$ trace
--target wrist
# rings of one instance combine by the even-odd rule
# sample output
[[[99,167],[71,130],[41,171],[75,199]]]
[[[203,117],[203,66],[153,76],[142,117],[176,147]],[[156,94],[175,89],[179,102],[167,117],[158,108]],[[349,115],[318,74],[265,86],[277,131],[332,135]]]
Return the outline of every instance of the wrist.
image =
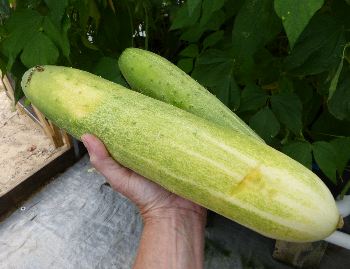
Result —
[[[154,209],[150,211],[144,212],[141,211],[141,215],[145,226],[149,226],[154,224],[158,225],[162,223],[178,223],[189,222],[196,226],[202,226],[204,229],[206,222],[207,210],[199,206],[193,209],[183,208],[168,208]]]
[[[185,268],[202,269],[204,258],[204,237],[206,214],[206,209],[196,211],[180,208],[171,208],[164,210],[164,208],[160,210],[153,210],[147,214],[143,214],[144,226],[139,249],[134,268],[175,268]]]

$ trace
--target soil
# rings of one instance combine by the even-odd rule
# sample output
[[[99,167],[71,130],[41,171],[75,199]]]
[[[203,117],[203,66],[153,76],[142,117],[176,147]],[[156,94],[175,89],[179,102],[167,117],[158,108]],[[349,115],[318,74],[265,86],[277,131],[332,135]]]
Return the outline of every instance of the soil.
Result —
[[[39,168],[49,159],[56,154],[59,150],[55,148],[50,139],[45,134],[41,127],[25,114],[20,113],[14,109],[11,101],[6,94],[4,90],[0,87],[0,196],[1,196],[14,187]]]

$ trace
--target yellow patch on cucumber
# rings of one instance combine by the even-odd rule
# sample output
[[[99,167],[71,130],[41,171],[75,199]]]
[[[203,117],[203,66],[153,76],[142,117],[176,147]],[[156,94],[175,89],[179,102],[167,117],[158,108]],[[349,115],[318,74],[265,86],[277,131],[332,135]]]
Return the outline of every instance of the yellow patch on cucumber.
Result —
[[[258,191],[264,188],[265,184],[263,181],[262,176],[259,170],[259,169],[258,165],[248,172],[238,184],[233,186],[231,190],[231,194],[234,195],[242,192],[243,191],[250,190],[254,190]]]
[[[277,192],[275,189],[269,188],[270,185],[265,180],[263,175],[260,170],[260,166],[258,165],[248,172],[238,184],[232,187],[231,191],[231,195],[236,195],[243,192],[248,192],[259,193],[268,197],[272,199],[276,196]]]
[[[79,87],[75,87],[75,84],[70,81],[65,75],[58,74],[56,79],[59,80],[62,87],[60,90],[55,93],[56,97],[55,101],[59,102],[59,106],[60,105],[64,106],[67,112],[76,118],[82,118],[92,112],[98,107],[99,107],[105,98],[101,91],[89,85],[79,84]]]

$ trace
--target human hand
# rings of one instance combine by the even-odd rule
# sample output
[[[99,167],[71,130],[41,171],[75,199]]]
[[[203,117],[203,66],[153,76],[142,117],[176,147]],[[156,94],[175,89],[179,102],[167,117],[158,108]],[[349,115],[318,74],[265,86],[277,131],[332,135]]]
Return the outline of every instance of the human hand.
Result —
[[[150,181],[144,177],[121,165],[112,158],[101,141],[92,135],[85,133],[81,138],[89,153],[91,162],[94,167],[105,176],[112,187],[135,203],[139,209],[144,222],[144,227],[141,238],[138,253],[133,268],[136,269],[190,268],[197,269],[202,269],[204,262],[204,230],[206,219],[206,209],[190,201],[171,193],[160,186]]]
[[[103,174],[112,187],[114,189],[134,202],[139,209],[144,222],[158,220],[176,215],[186,217],[195,216],[204,223],[206,220],[206,209],[186,199],[180,197],[166,190],[157,184],[121,165],[110,156],[104,145],[99,139],[94,136],[89,134],[85,134],[81,138],[89,153],[91,163],[97,170]]]

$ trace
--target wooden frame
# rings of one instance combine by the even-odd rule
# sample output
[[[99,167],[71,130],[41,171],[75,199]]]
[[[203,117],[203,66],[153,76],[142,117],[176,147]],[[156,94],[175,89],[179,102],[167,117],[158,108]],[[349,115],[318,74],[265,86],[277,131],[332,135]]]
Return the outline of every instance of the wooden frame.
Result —
[[[59,154],[50,159],[39,167],[30,175],[26,179],[21,181],[12,189],[0,197],[0,220],[5,217],[7,213],[19,207],[22,202],[56,175],[75,163],[77,159],[74,153],[74,148],[66,149]]]
[[[32,106],[34,111],[39,120],[40,123],[43,129],[46,134],[51,140],[57,149],[58,148],[64,145],[63,137],[58,127],[54,125],[51,121],[47,120],[43,114],[33,105]]]
[[[50,139],[55,147],[60,149],[57,153],[52,156],[44,163],[39,167],[34,168],[32,173],[24,178],[17,179],[13,186],[6,187],[0,194],[0,219],[6,215],[4,214],[19,206],[20,203],[48,181],[56,175],[72,165],[80,158],[85,151],[84,147],[63,130],[60,129],[49,120],[33,105],[26,106],[23,98],[17,102],[15,107],[19,113],[26,114],[34,121],[43,128],[44,132]],[[4,75],[1,79],[7,95],[15,105],[15,96],[11,78],[6,75]]]
[[[15,99],[13,87],[8,77],[6,76],[8,75],[4,75],[1,79],[2,82],[4,86],[4,88],[6,92],[9,97],[13,102],[13,104]]]
[[[16,103],[16,109],[22,114],[26,113],[27,114],[42,127],[45,133],[50,139],[56,148],[62,147],[62,146],[66,145],[70,148],[72,145],[72,139],[65,131],[61,130],[44,116],[34,105],[30,105],[28,109],[24,103],[23,99]],[[3,75],[2,82],[4,86],[5,90],[7,94],[14,104],[15,100],[14,90],[11,81],[7,75]]]

